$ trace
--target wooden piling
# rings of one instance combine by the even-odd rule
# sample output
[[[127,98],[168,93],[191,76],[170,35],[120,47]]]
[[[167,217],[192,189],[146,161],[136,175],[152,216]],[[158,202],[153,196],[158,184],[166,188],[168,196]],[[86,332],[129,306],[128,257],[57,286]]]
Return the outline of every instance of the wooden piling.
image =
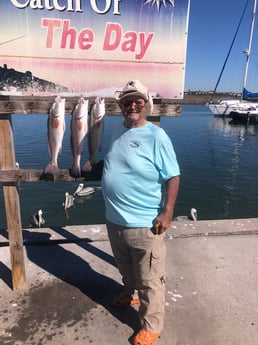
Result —
[[[8,228],[8,232],[12,273],[12,282],[14,290],[19,289],[25,286],[26,282],[23,241],[22,236],[22,227],[19,196],[17,185],[17,182],[3,182],[3,190],[6,212],[6,217]],[[11,114],[0,115],[0,170],[6,170],[15,169],[16,164],[11,117]]]

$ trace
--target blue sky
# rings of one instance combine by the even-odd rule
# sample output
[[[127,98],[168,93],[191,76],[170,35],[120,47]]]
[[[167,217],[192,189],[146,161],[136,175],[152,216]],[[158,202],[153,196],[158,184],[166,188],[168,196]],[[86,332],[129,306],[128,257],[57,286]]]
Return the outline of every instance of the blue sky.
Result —
[[[204,91],[213,90],[216,84],[223,65],[227,55],[243,10],[247,0],[218,0],[214,1],[208,0],[191,0],[189,23],[187,53],[185,83],[185,91],[192,90],[200,90]],[[243,74],[245,59],[243,52],[248,46],[249,34],[253,1],[249,0],[247,11],[238,34],[219,85],[216,91],[235,91],[240,92],[242,88]],[[247,84],[247,88],[251,91],[258,91],[258,73],[257,69],[258,65],[257,61],[258,57],[258,25],[254,37],[254,42],[257,41],[252,50],[254,54],[250,59],[250,65],[249,69],[251,77]]]

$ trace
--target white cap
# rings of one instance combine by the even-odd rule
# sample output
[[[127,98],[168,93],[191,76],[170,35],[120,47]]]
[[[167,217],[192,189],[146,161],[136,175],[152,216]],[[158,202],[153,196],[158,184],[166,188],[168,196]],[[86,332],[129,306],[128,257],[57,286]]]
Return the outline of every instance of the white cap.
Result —
[[[146,101],[149,101],[149,96],[147,87],[146,87],[138,80],[131,80],[130,82],[129,80],[122,91],[116,91],[115,94],[115,98],[119,101],[129,96],[138,96],[142,98]]]

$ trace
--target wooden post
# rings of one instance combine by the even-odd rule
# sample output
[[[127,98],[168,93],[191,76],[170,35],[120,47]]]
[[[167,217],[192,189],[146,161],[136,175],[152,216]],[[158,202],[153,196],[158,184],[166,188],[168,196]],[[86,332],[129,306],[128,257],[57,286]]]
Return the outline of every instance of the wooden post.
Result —
[[[12,272],[12,279],[13,289],[19,289],[25,286],[26,281],[24,257],[24,253],[22,233],[22,227],[19,196],[17,185],[17,182],[4,182],[3,187],[8,233],[9,241]],[[13,135],[11,118],[11,114],[5,115],[0,115],[0,169],[4,170],[15,169],[16,163]]]

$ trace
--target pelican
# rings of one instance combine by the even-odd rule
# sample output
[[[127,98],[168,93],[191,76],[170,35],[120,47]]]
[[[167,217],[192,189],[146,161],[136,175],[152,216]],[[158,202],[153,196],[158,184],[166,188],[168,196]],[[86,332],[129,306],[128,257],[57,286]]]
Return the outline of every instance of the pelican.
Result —
[[[65,194],[65,200],[63,204],[63,206],[65,210],[73,206],[74,204],[74,200],[75,198],[67,192]]]
[[[79,191],[82,190],[83,186],[84,188],[84,184],[82,183],[80,183],[77,187],[75,191],[74,192],[73,196],[76,196]]]
[[[195,208],[191,208],[190,215],[188,216],[178,216],[174,218],[173,217],[173,221],[187,221],[191,220],[193,221],[197,221],[197,210]]]
[[[32,215],[30,219],[30,224],[36,226],[36,227],[40,227],[45,224],[45,220],[42,215],[43,215],[43,213],[41,209],[36,212],[38,213]]]
[[[73,195],[76,196],[76,195],[79,196],[86,196],[94,193],[95,191],[96,190],[92,187],[84,187],[84,184],[82,183],[80,183],[76,189]]]

